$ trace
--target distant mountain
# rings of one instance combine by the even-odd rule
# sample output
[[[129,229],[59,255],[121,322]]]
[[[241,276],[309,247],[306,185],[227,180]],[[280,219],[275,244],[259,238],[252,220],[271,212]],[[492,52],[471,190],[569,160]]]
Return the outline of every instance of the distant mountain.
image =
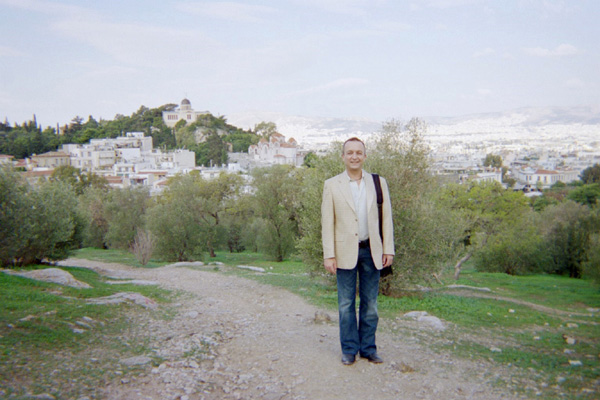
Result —
[[[600,136],[600,105],[598,106],[531,108],[518,109],[504,112],[475,114],[455,117],[422,117],[428,123],[428,132],[426,138],[433,142],[443,142],[454,140],[471,142],[484,139],[495,141],[501,138],[513,137],[516,139],[525,141],[542,134],[546,137],[556,135],[575,135],[579,132],[584,132],[582,139],[588,141]],[[248,130],[261,121],[275,122],[279,132],[289,138],[293,137],[306,149],[322,149],[333,141],[345,139],[352,136],[367,138],[372,134],[381,130],[382,122],[364,119],[346,118],[302,117],[270,112],[249,112],[227,116],[228,123]]]
[[[463,123],[467,121],[485,121],[490,122],[495,121],[494,125],[500,124],[504,125],[508,123],[512,125],[525,126],[563,125],[574,124],[593,125],[600,124],[600,105],[596,106],[564,107],[524,108],[503,112],[474,114],[456,117],[430,117],[425,119],[430,125],[454,125]]]

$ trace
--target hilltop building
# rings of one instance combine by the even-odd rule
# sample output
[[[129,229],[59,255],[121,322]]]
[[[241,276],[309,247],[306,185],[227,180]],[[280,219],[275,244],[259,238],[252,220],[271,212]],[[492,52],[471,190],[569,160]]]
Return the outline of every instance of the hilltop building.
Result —
[[[204,115],[210,113],[207,111],[197,111],[193,110],[190,101],[184,97],[179,107],[172,111],[163,111],[162,116],[164,122],[168,127],[173,128],[179,121],[184,120],[188,124],[195,122],[199,116]]]

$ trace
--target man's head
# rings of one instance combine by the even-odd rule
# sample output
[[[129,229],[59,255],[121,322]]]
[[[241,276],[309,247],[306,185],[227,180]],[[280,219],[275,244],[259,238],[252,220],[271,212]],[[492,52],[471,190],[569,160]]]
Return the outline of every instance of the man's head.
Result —
[[[343,146],[342,158],[348,172],[357,172],[362,170],[362,167],[366,157],[366,148],[363,142],[359,138],[353,137],[345,142]]]

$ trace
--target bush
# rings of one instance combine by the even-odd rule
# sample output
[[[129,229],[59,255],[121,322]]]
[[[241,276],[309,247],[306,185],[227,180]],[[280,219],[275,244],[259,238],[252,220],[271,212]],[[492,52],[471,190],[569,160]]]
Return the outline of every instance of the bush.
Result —
[[[0,169],[0,265],[5,266],[13,263],[17,249],[25,245],[26,235],[25,233],[27,214],[31,208],[28,201],[27,193],[29,188],[26,182],[11,168],[3,165]]]
[[[582,274],[584,278],[590,279],[596,282],[596,283],[600,283],[600,234],[594,234],[590,239],[590,245],[587,254],[587,260],[583,262],[582,267]]]
[[[78,198],[78,213],[83,221],[81,237],[82,247],[107,248],[107,244],[105,240],[108,229],[108,223],[104,207],[108,195],[107,191],[100,189],[91,187],[86,189]]]
[[[9,168],[0,168],[0,204],[1,208],[0,217],[0,260],[3,266],[12,265],[27,265],[40,262],[45,259],[56,260],[68,257],[69,251],[76,246],[75,234],[76,218],[76,197],[72,187],[66,183],[56,182],[44,182],[35,187],[30,186]]]
[[[531,216],[523,218],[519,223],[505,226],[500,232],[489,237],[485,246],[475,253],[474,260],[475,266],[478,271],[491,272],[500,272],[512,275],[521,275],[544,272],[547,267],[549,259],[548,254],[542,251],[543,243],[543,239],[539,234],[533,223]]]
[[[570,201],[566,201],[560,204],[548,206],[540,215],[539,220],[540,232],[544,239],[542,248],[549,257],[549,272],[568,275],[572,277],[581,277],[582,264],[586,259],[586,253],[590,246],[590,238],[593,233],[598,231],[598,217],[594,215],[589,207]]]
[[[294,249],[295,241],[298,236],[298,209],[301,184],[301,171],[287,165],[277,165],[267,168],[261,168],[253,170],[253,185],[255,189],[254,197],[255,201],[254,206],[255,214],[264,221],[259,232],[258,243],[259,250],[271,256],[277,261],[282,261],[288,257]]]
[[[154,249],[154,245],[155,241],[153,236],[150,232],[140,229],[137,233],[133,243],[130,250],[136,258],[142,265],[146,265],[150,260],[152,256]]]
[[[108,247],[119,249],[128,250],[133,243],[138,229],[143,228],[144,220],[144,216],[149,203],[149,191],[145,188],[128,188],[126,189],[114,189],[109,192],[104,205],[104,213],[107,223],[107,228],[104,240]]]

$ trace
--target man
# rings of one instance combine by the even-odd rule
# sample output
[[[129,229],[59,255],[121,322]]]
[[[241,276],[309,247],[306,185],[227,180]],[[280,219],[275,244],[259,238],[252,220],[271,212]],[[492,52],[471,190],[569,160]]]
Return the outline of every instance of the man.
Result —
[[[381,185],[383,194],[382,219],[382,240],[379,230],[379,219],[375,188],[372,175],[362,170],[366,155],[365,144],[359,139],[354,137],[345,142],[342,149],[342,159],[345,165],[345,172],[327,180],[324,185],[322,205],[322,235],[325,269],[337,277],[340,338],[343,364],[350,365],[354,363],[357,354],[373,363],[383,362],[377,351],[375,336],[378,322],[377,297],[379,288],[380,270],[384,267],[392,264],[394,255],[393,222],[388,188],[385,179],[381,178]],[[360,301],[358,326],[355,307],[357,276],[359,283],[359,293]]]

